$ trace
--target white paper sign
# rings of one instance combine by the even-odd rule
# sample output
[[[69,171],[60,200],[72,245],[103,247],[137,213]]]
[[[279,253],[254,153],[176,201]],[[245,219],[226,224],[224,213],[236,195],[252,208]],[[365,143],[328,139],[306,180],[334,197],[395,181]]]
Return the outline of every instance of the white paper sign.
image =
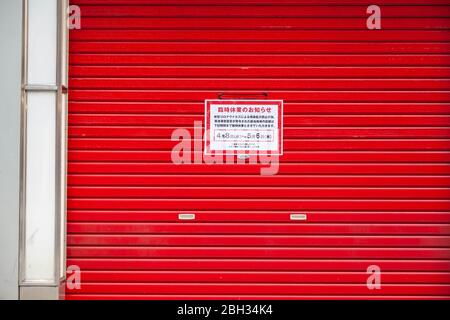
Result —
[[[206,129],[205,150],[206,155],[215,152],[237,151],[241,152],[245,151],[263,153],[282,154],[282,116],[283,102],[280,100],[205,100],[205,127]]]

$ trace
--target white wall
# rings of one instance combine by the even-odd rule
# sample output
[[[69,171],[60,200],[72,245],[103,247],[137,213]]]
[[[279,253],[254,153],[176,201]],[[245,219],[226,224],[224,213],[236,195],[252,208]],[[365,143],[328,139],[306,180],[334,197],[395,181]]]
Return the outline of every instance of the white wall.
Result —
[[[19,232],[19,206],[20,126],[21,62],[22,18],[22,0],[0,0],[0,7],[0,128],[0,299],[18,299],[18,254]]]

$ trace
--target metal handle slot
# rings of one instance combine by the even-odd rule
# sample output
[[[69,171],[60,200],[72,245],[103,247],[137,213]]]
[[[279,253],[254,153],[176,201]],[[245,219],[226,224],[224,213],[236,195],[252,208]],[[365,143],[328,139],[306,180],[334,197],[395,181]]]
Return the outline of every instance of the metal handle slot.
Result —
[[[181,213],[178,215],[178,219],[181,220],[195,220],[195,214],[191,213]]]
[[[307,215],[305,214],[291,214],[290,216],[290,220],[297,221],[306,221],[307,219]]]

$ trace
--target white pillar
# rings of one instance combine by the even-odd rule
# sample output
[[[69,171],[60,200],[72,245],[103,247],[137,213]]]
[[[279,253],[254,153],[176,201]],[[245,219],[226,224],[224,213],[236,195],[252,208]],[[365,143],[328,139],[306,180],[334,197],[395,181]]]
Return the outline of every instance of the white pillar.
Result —
[[[22,9],[22,2],[15,0],[0,0],[0,37],[1,41],[0,78],[0,197],[0,300],[18,300],[18,289],[19,215],[19,188],[20,124],[21,76],[21,41],[22,27],[21,23]]]
[[[24,15],[22,96],[21,201],[20,277],[20,299],[57,299],[61,296],[65,275],[65,224],[66,129],[67,105],[66,93],[67,81],[67,51],[66,0],[24,0]]]

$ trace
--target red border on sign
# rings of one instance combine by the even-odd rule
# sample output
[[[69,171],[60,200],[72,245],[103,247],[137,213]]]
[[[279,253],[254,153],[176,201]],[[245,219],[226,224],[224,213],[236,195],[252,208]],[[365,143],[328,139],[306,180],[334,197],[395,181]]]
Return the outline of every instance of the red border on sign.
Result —
[[[212,155],[210,148],[210,118],[210,108],[211,104],[225,105],[242,104],[249,104],[257,106],[259,105],[276,104],[278,107],[278,150],[241,150],[243,151],[235,150],[215,150],[212,152],[219,152],[223,154],[244,154],[242,153],[250,154],[259,153],[257,154],[283,155],[283,100],[205,100],[205,119],[204,146],[204,153],[207,155]]]

